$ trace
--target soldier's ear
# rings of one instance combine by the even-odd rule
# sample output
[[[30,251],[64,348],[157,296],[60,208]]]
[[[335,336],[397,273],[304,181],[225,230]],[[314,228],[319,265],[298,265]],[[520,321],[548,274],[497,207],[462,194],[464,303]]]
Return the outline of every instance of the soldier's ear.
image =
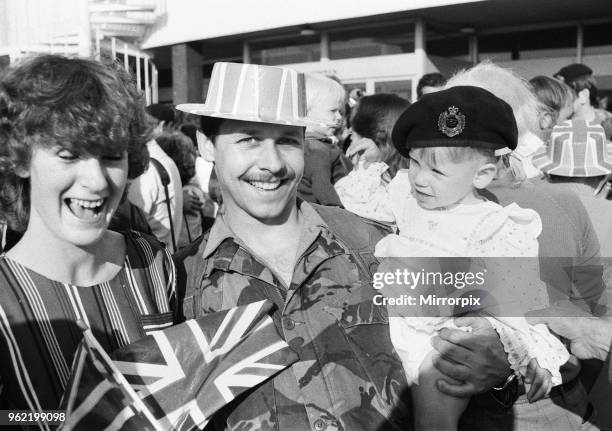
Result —
[[[198,149],[201,155],[206,161],[213,162],[215,161],[215,152],[214,143],[208,137],[198,130],[196,133],[197,141],[198,145]]]

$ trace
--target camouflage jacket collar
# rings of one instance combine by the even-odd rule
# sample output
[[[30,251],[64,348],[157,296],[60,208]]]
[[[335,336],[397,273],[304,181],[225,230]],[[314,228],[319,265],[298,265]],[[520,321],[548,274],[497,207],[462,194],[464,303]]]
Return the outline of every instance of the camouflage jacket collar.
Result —
[[[221,214],[219,214],[209,232],[206,245],[203,252],[202,257],[206,262],[205,276],[209,276],[216,269],[227,272],[235,272],[260,279],[268,283],[276,285],[282,284],[274,274],[244,243],[233,231]],[[299,276],[292,281],[292,285],[297,283],[319,264],[322,260],[341,254],[349,253],[346,248],[337,243],[329,227],[313,207],[306,202],[298,199],[297,204],[304,220],[304,228],[300,235],[300,244],[298,250],[298,260]],[[324,244],[337,244],[330,250],[327,246],[324,254],[317,252],[312,256],[312,249],[316,249],[315,242],[319,236],[325,239]]]

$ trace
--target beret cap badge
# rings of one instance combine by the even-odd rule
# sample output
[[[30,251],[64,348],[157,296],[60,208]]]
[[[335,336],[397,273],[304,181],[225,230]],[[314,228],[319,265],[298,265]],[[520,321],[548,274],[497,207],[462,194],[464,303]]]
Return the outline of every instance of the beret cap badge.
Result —
[[[456,106],[451,106],[445,111],[440,114],[438,120],[438,127],[440,131],[449,137],[453,137],[458,135],[462,133],[464,129],[465,125],[465,117],[459,110]]]

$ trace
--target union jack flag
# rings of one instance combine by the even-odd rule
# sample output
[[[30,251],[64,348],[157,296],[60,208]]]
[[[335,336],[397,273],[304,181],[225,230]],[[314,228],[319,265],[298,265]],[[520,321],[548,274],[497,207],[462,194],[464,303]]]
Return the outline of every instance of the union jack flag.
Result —
[[[605,132],[601,125],[583,120],[568,120],[555,126],[552,131],[550,143],[546,146],[541,147],[532,159],[532,164],[547,174],[574,177],[585,177],[607,175],[612,168],[612,148],[606,139]]]
[[[116,430],[186,430],[204,426],[215,412],[245,391],[261,383],[293,363],[298,358],[280,337],[269,315],[272,305],[269,301],[262,301],[215,313],[160,331],[156,331],[144,338],[112,353],[111,358],[106,354],[89,331],[85,331],[83,342],[75,358],[71,380],[67,388],[62,405],[68,417],[63,430],[99,429]]]

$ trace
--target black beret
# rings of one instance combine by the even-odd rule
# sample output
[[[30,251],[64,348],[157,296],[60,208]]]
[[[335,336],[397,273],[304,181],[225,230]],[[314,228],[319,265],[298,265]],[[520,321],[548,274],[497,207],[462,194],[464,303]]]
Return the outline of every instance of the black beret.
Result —
[[[404,111],[395,124],[392,134],[393,144],[401,155],[408,157],[410,148],[427,147],[465,147],[487,148],[495,150],[506,148],[513,150],[517,147],[518,132],[513,110],[508,104],[488,91],[478,87],[468,86],[458,86],[425,95]]]
[[[561,77],[565,83],[570,84],[577,78],[583,76],[588,75],[592,75],[593,72],[592,69],[585,65],[580,63],[575,63],[564,67],[559,70],[554,76],[557,77]]]

